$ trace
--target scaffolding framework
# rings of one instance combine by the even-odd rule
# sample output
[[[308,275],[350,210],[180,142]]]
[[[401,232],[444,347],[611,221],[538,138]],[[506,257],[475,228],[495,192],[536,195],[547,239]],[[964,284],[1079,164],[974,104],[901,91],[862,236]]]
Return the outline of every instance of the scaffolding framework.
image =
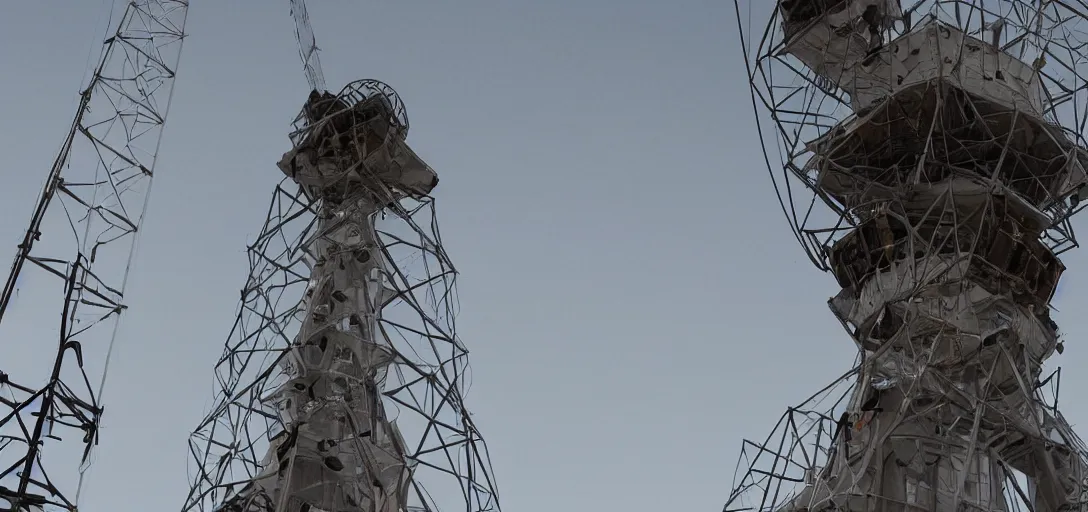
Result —
[[[348,85],[337,96],[315,90],[297,120],[291,138],[293,147],[278,165],[289,177],[276,188],[262,232],[248,249],[251,273],[242,291],[240,310],[216,370],[216,405],[191,436],[191,489],[183,511],[429,511],[434,510],[499,511],[498,500],[486,447],[462,400],[469,378],[467,352],[456,334],[455,269],[442,247],[431,192],[438,177],[405,143],[409,123],[399,96],[384,83],[364,79]]]
[[[828,304],[858,349],[856,368],[802,405],[790,409],[764,443],[746,442],[726,511],[903,510],[951,511],[972,510],[1056,512],[1088,510],[1088,450],[1057,410],[1057,374],[1044,375],[1043,364],[1065,346],[1049,305],[1064,268],[1058,255],[1078,245],[1070,218],[1085,206],[1088,156],[1082,132],[1088,116],[1085,43],[1088,39],[1088,6],[1079,1],[1017,0],[784,0],[770,6],[767,28],[757,31],[742,24],[758,13],[737,10],[760,133],[778,199],[796,238],[817,268],[832,273],[841,289]]]
[[[143,218],[181,50],[188,5],[187,0],[132,0],[105,41],[91,80],[82,92],[74,120],[49,173],[0,298],[0,323],[5,353],[22,352],[22,360],[0,359],[0,511],[76,511],[83,472],[91,462],[104,409],[101,397],[119,320],[127,308],[124,292]]]

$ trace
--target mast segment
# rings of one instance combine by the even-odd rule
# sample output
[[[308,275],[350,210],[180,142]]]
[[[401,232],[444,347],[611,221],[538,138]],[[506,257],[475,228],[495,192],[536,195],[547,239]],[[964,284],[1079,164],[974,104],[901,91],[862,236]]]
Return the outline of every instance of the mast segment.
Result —
[[[187,0],[133,0],[126,5],[116,28],[103,43],[101,56],[90,81],[82,93],[74,120],[48,175],[0,297],[0,325],[5,331],[1,343],[9,354],[17,343],[30,361],[0,360],[0,510],[27,511],[75,511],[83,472],[90,463],[104,409],[101,396],[120,317],[127,309],[124,293],[143,219],[180,56],[188,5]],[[55,353],[46,359],[40,351]]]
[[[319,56],[319,50],[310,22],[305,0],[290,0],[292,16],[295,22],[296,38],[306,77],[311,89],[320,92],[326,92],[326,86]]]
[[[1066,346],[1049,307],[1065,267],[1058,255],[1078,245],[1070,220],[1088,197],[1088,149],[1082,133],[1088,117],[1088,61],[1082,40],[1088,25],[1088,6],[1083,1],[1013,0],[784,0],[767,5],[768,26],[748,34],[763,40],[743,43],[764,149],[778,153],[770,172],[795,236],[817,267],[832,274],[840,288],[828,305],[858,349],[857,367],[798,407],[791,408],[765,443],[745,442],[737,483],[724,509],[734,511],[1002,511],[1065,512],[1088,510],[1088,449],[1057,409],[1059,372],[1046,376],[1043,364]],[[750,19],[736,1],[738,20]]]
[[[353,82],[334,95],[325,91],[304,1],[291,0],[301,54],[312,91],[290,134],[292,146],[278,164],[287,177],[276,189],[263,230],[249,249],[251,273],[241,294],[241,307],[216,370],[217,392],[214,407],[193,433],[189,444],[195,463],[191,490],[182,511],[223,512],[415,512],[445,510],[499,512],[498,498],[486,446],[463,402],[468,375],[467,351],[456,333],[456,272],[442,245],[432,193],[439,177],[407,144],[408,120],[402,100],[390,86],[372,79]]]

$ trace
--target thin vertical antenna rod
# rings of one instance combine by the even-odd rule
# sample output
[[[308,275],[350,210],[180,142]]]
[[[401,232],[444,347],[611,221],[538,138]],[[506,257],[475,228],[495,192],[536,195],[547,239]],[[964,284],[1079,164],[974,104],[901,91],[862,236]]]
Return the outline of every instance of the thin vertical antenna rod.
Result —
[[[104,42],[100,60],[81,97],[75,118],[48,175],[0,297],[0,341],[5,351],[0,364],[0,510],[33,511],[75,511],[80,478],[97,443],[103,408],[100,397],[120,317],[127,308],[124,291],[143,220],[163,127],[168,111],[181,52],[188,0],[133,0],[127,4],[115,30]]]
[[[291,6],[291,13],[295,21],[296,35],[301,59],[302,59],[306,76],[311,89],[321,92],[326,92],[326,87],[319,56],[319,52],[306,7],[305,0],[290,0]]]

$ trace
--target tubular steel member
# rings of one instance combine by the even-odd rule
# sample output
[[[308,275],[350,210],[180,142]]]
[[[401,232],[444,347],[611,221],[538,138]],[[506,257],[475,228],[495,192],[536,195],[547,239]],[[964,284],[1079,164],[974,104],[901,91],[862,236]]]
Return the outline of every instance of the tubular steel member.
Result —
[[[243,295],[242,311],[217,371],[220,391],[215,408],[193,435],[191,445],[200,468],[184,510],[319,512],[437,510],[436,502],[461,501],[461,511],[499,511],[486,450],[461,400],[468,355],[453,329],[453,271],[434,226],[431,193],[438,175],[405,144],[408,124],[400,98],[387,85],[366,79],[348,85],[337,95],[313,91],[291,136],[294,147],[278,164],[300,190],[287,197],[281,187],[276,196],[293,205],[272,215],[258,241],[250,249],[254,269]],[[302,298],[282,308],[280,297]]]
[[[820,268],[832,272],[842,289],[828,304],[859,348],[858,367],[836,383],[841,392],[818,395],[836,402],[792,408],[766,444],[746,443],[739,478],[725,509],[771,511],[1088,511],[1088,450],[1057,410],[1057,376],[1043,378],[1043,362],[1064,347],[1048,306],[1064,268],[1057,254],[1076,245],[1069,218],[1083,206],[1088,152],[1079,130],[1086,122],[1085,60],[1074,34],[1088,27],[1081,2],[919,0],[906,10],[895,0],[782,0],[773,11],[768,40],[746,48],[765,146],[776,146],[785,164],[781,178],[771,168],[783,207],[799,241]],[[795,206],[818,197],[827,208],[798,213]],[[796,203],[798,183],[811,192]],[[761,125],[770,116],[777,125]]]
[[[0,298],[0,414],[0,511],[76,511],[85,470],[90,466],[104,410],[101,398],[119,321],[128,306],[124,294],[146,208],[158,151],[180,57],[188,6],[187,0],[131,0],[103,44],[100,59],[81,97],[75,118],[48,175]]]

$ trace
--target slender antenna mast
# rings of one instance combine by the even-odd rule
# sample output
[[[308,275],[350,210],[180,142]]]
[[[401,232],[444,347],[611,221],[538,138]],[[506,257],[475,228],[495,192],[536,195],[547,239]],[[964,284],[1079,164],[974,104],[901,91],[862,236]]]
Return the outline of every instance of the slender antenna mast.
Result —
[[[310,22],[306,7],[305,0],[290,0],[291,6],[291,13],[295,22],[297,41],[306,76],[311,89],[320,92],[326,92],[326,87],[318,52],[319,52]]]
[[[290,135],[292,146],[278,165],[288,177],[277,187],[262,232],[249,248],[250,274],[241,293],[242,306],[216,370],[216,403],[189,440],[196,467],[183,511],[264,512],[418,512],[439,510],[439,504],[466,512],[498,512],[499,504],[486,447],[462,400],[468,377],[467,351],[456,334],[456,272],[440,241],[432,191],[439,177],[407,144],[408,121],[402,99],[387,85],[370,79],[352,82],[335,95],[325,92],[303,0],[291,1],[308,78],[313,89]]]
[[[2,341],[8,354],[18,342],[34,364],[3,358],[0,369],[0,511],[77,511],[78,489],[95,445],[104,408],[100,400],[121,315],[126,309],[124,292],[147,205],[162,131],[168,112],[181,51],[188,0],[133,0],[126,6],[115,31],[104,42],[99,63],[80,100],[76,116],[49,173],[0,297],[0,324],[5,330]],[[50,362],[36,356],[49,346],[56,351]],[[51,310],[59,328],[38,313]]]

